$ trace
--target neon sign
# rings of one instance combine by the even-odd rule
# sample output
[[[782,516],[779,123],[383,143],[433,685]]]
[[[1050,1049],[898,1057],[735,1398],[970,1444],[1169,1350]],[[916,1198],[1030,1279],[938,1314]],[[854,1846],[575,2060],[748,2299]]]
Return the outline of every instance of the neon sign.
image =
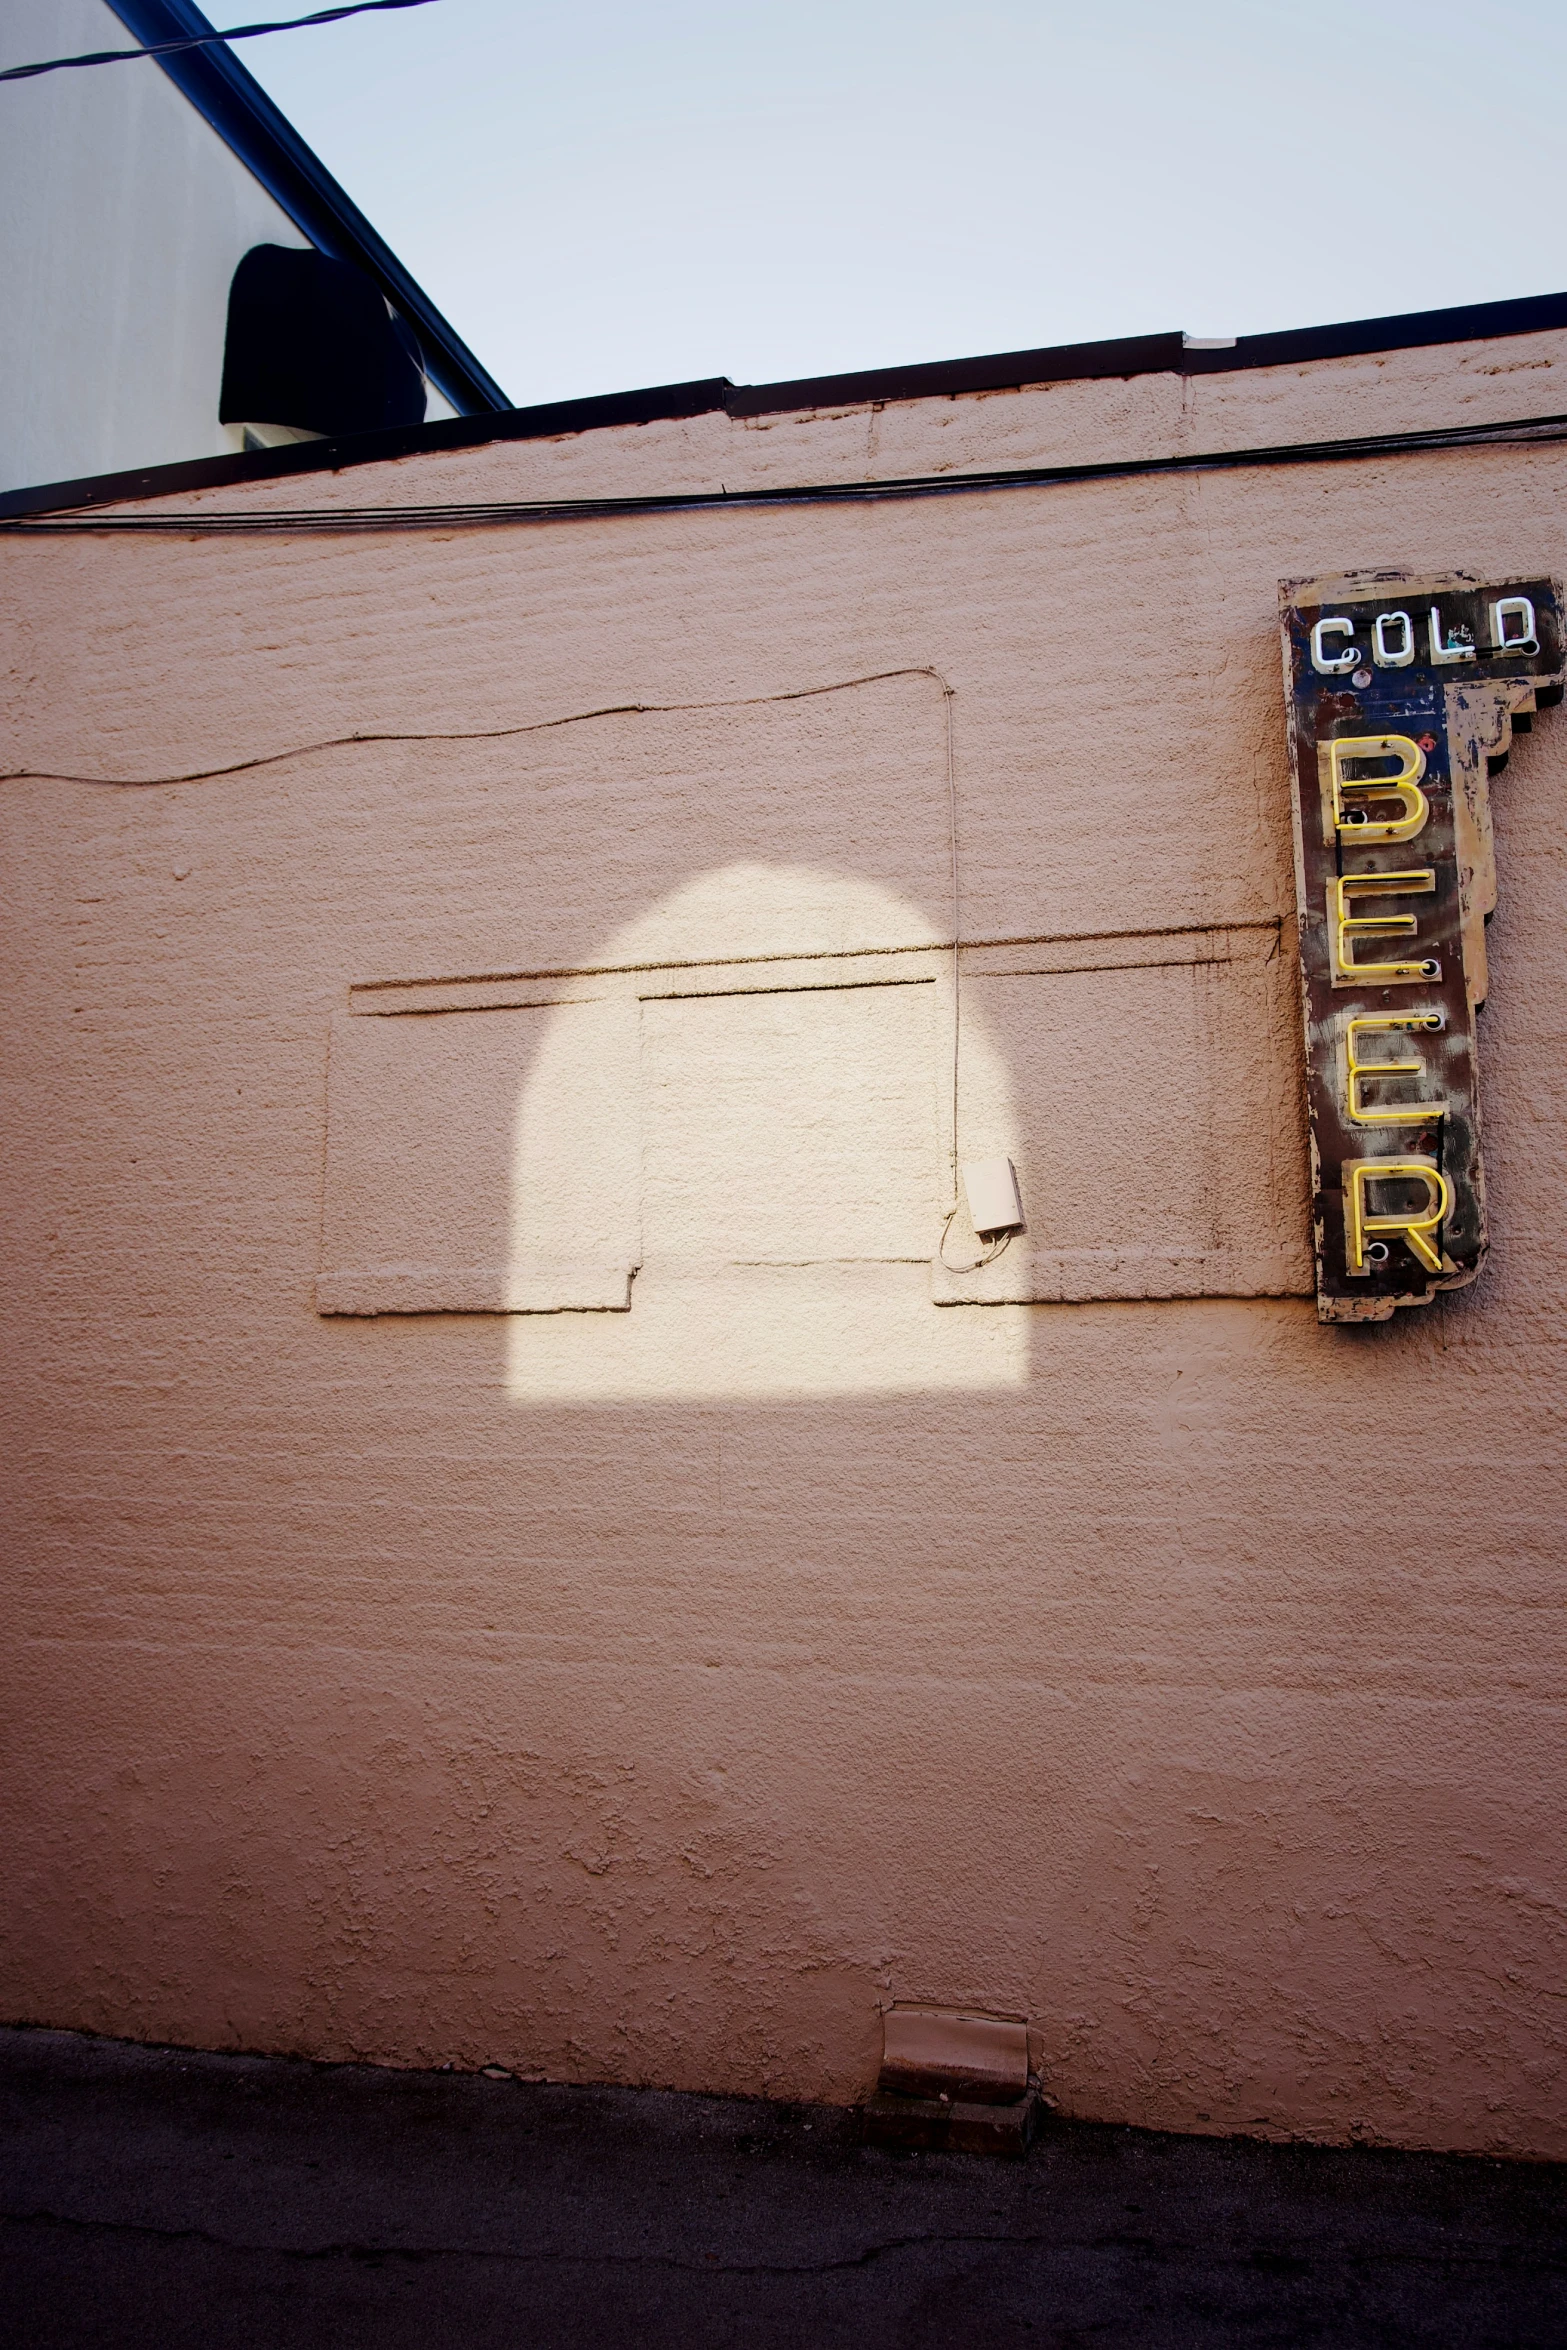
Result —
[[[1281,583],[1319,1317],[1328,1322],[1378,1320],[1475,1279],[1487,1248],[1476,1053],[1476,1011],[1487,995],[1485,925],[1497,900],[1488,782],[1536,711],[1563,698],[1562,592],[1547,578],[1486,585],[1460,574],[1433,580],[1379,573]]]

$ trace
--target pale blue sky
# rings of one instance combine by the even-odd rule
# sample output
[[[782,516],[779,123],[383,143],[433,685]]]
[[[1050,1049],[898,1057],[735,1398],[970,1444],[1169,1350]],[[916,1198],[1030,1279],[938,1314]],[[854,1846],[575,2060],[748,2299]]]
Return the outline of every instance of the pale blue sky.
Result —
[[[519,404],[717,374],[753,381],[1168,329],[1241,333],[1566,288],[1567,5],[1561,0],[1219,0],[953,5],[865,0],[716,5],[713,0],[438,0],[436,5],[242,44],[241,56]]]

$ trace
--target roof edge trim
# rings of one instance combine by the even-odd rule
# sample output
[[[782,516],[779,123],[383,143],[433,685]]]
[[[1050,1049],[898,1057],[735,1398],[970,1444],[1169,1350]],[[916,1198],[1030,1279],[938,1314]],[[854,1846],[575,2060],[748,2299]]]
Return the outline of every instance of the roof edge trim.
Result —
[[[1013,390],[1059,382],[1127,378],[1150,373],[1211,374],[1314,362],[1457,342],[1484,341],[1567,328],[1567,292],[1239,338],[1232,346],[1192,345],[1178,332],[751,386],[736,386],[722,377],[480,414],[231,456],[200,459],[0,493],[0,517],[14,517],[367,464],[503,441],[560,437],[631,424],[681,420],[721,410],[737,419],[816,409]],[[133,0],[109,0],[125,14]]]
[[[498,441],[567,437],[593,430],[687,418],[723,410],[734,388],[725,378],[708,380],[387,429],[319,439],[239,454],[188,460],[0,493],[0,518],[135,500],[303,473],[332,472],[412,455],[481,446]]]

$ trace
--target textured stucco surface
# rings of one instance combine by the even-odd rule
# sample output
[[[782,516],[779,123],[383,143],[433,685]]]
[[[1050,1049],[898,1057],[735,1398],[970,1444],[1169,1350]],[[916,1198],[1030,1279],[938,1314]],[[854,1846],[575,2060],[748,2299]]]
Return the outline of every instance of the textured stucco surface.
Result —
[[[1073,2114],[1143,2124],[1563,2156],[1561,1526],[1567,720],[1546,715],[1494,788],[1501,892],[1481,1042],[1494,1260],[1474,1291],[1385,1328],[1330,1331],[1292,1294],[936,1307],[905,1231],[942,1183],[899,1143],[892,1076],[857,1127],[843,1052],[914,1053],[952,931],[941,688],[849,680],[934,669],[952,691],[967,941],[1264,935],[1293,914],[1276,581],[1386,562],[1501,576],[1562,569],[1567,454],[1539,447],[846,507],[666,515],[376,539],[6,541],[5,860],[5,1907],[0,2007],[10,2017],[160,2040],[847,2101],[868,2086],[890,1997],[1026,2014],[1054,2097]],[[319,1315],[331,1036],[355,987],[697,965],[714,1004],[644,1003],[643,1251],[629,1313]],[[1567,337],[1545,336],[1255,375],[1090,385],[747,426],[709,418],[213,493],[214,504],[630,493],[1283,441],[1557,410]],[[1203,1222],[1201,1123],[1222,1113],[1237,1035],[1270,1058],[1247,1177],[1279,1253],[1300,1249],[1307,1198],[1287,1020],[1229,1027],[1173,956],[1160,1014],[1141,977],[1049,986],[1050,1031],[1088,1067],[1103,1030],[1169,1126],[1168,1149],[1127,1164],[1139,1128],[1084,1118],[1107,1200],[1180,1238]],[[1027,1018],[989,1013],[976,960],[974,1101],[1073,1101]],[[892,1137],[876,1154],[795,1153],[831,1197],[764,1180],[778,1099],[794,1150],[822,1036],[838,1135]],[[820,960],[837,1008],[825,1028],[717,985],[725,961],[760,953]],[[847,957],[910,956],[909,1015],[845,1007]],[[725,706],[474,741],[335,741],[518,728],[633,704]],[[749,1153],[767,1228],[753,1258],[712,1138]],[[1208,1071],[1183,1131],[1160,1072],[1175,1040]],[[144,779],[286,754],[228,779],[134,789],[37,777]],[[496,1095],[470,1158],[476,1192],[506,1163]],[[735,704],[830,685],[799,728]],[[471,1206],[456,1150],[432,1222]]]

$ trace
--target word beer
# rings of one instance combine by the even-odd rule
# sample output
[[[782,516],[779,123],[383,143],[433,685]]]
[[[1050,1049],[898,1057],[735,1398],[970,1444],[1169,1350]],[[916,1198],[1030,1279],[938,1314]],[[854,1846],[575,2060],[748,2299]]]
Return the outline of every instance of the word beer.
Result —
[[[1488,784],[1535,710],[1562,699],[1562,594],[1550,579],[1486,585],[1460,575],[1433,580],[1382,572],[1281,584],[1319,1315],[1324,1322],[1378,1320],[1474,1279],[1487,1251],[1474,1017],[1487,992],[1485,925],[1497,901]]]

